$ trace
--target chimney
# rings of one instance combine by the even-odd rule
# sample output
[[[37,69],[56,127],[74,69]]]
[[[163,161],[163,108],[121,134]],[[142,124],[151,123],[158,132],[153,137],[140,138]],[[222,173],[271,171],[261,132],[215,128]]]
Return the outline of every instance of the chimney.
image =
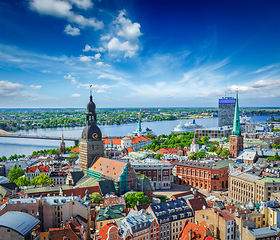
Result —
[[[192,239],[192,229],[190,229],[188,233],[189,235],[189,239]]]

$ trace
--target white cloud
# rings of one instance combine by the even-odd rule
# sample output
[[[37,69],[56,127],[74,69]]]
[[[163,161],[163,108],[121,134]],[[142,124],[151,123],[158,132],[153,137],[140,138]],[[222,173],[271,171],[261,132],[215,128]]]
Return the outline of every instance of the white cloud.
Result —
[[[43,70],[40,72],[45,73],[50,73],[50,71],[48,70]]]
[[[93,58],[95,60],[99,60],[101,56],[101,55],[102,54],[98,53],[93,56],[82,56],[82,55],[79,57],[80,61],[85,62],[90,62]]]
[[[104,40],[108,40],[112,37],[111,36],[110,34],[106,35],[101,35],[101,38],[99,39]]]
[[[97,93],[103,93],[105,89],[108,89],[116,86],[112,85],[109,85],[111,86],[105,84],[101,85],[97,85],[91,84],[87,83],[89,84],[79,84],[77,88],[83,87],[87,89],[90,89],[90,87],[91,85],[91,89],[95,90],[96,90]]]
[[[101,52],[105,52],[106,50],[102,47],[97,48],[93,48],[87,44],[83,50],[85,52],[90,51]]]
[[[80,35],[80,29],[75,27],[72,27],[69,23],[65,28],[64,32],[69,35],[75,36]]]
[[[117,80],[118,81],[123,79],[121,77],[117,77],[113,75],[105,74],[98,76],[98,79],[108,79]]]
[[[121,10],[116,20],[116,22],[118,30],[117,35],[125,38],[126,40],[131,41],[138,41],[138,39],[142,34],[140,30],[140,26],[141,27],[139,23],[132,23],[131,20],[128,19],[124,17],[126,15],[126,11],[124,9],[122,12]]]
[[[72,94],[71,97],[76,97],[74,98],[80,97],[80,94]]]
[[[41,89],[43,87],[40,85],[31,85],[30,87],[35,90]]]
[[[70,0],[71,3],[75,4],[78,8],[86,10],[92,7],[93,6],[93,2],[92,4],[91,0]]]
[[[15,95],[20,91],[22,91],[25,87],[25,86],[19,83],[14,83],[7,81],[0,81],[0,96],[11,96]]]
[[[77,84],[76,78],[73,76],[72,77],[69,73],[69,75],[65,75],[64,78],[67,79],[71,80],[72,85],[73,84]]]
[[[97,62],[95,65],[99,67],[109,67],[110,65],[109,64],[105,64],[102,62]]]
[[[69,2],[61,0],[30,0],[29,5],[30,9],[40,14],[49,15],[54,17],[63,18],[70,22],[78,24],[81,27],[87,27],[85,26],[93,27],[95,31],[102,29],[104,27],[104,23],[101,21],[99,21],[94,18],[86,18],[79,14],[77,14],[73,11],[72,10],[72,6]],[[76,4],[80,8],[88,6],[88,1],[71,0],[71,2]]]
[[[273,64],[275,65],[264,66],[266,67],[261,68],[254,72],[254,73],[258,73],[266,71],[270,69],[278,66],[278,64]]]
[[[125,57],[132,57],[136,54],[139,49],[139,48],[138,44],[134,44],[128,41],[121,43],[117,38],[113,38],[108,44],[108,49],[110,53],[115,53],[120,51],[125,52]]]

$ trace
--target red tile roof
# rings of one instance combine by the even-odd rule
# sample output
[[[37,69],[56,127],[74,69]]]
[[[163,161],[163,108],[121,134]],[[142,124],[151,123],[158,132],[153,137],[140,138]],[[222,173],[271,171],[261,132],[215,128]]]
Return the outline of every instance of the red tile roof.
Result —
[[[132,144],[136,144],[142,142],[143,141],[147,141],[152,140],[150,138],[142,136],[137,136],[139,137],[135,137],[131,138],[132,142]]]
[[[79,147],[76,147],[70,151],[70,153],[79,152]]]
[[[92,166],[89,170],[91,170],[102,174],[106,176],[109,176],[113,178],[118,180],[120,178],[120,174],[124,172],[123,171],[124,165],[125,167],[127,163],[126,162],[122,162],[112,159],[111,159],[100,157]]]
[[[201,240],[205,240],[207,236],[207,227],[202,226],[192,223],[187,220],[181,232],[180,232],[178,240],[188,240],[192,239]],[[192,234],[191,239],[190,237],[190,233]],[[211,238],[214,239],[216,238]]]
[[[227,210],[225,208],[224,210],[220,210],[219,208],[215,208],[216,211],[220,213],[220,217],[221,216],[227,221],[236,219],[234,218],[236,217]]]
[[[188,201],[194,211],[195,211],[203,209],[203,205],[206,208],[208,208],[208,206],[206,201],[204,197],[202,198],[201,196],[200,198],[188,199]]]
[[[110,145],[111,144],[111,140],[113,141],[113,145],[121,145],[121,139],[107,139],[103,139],[103,143],[107,145]]]
[[[184,192],[172,195],[171,198],[174,200],[176,200],[180,198],[181,197],[188,196],[186,195],[195,194],[191,191],[188,191]],[[195,193],[197,193],[197,197],[206,197],[206,196],[198,191]]]
[[[76,240],[80,240],[80,238],[76,235],[72,229],[58,229],[60,230],[50,231],[49,232],[49,240],[57,240],[62,239],[60,240],[67,239]]]
[[[26,171],[28,173],[32,173],[36,172],[36,171],[38,168],[40,172],[48,172],[50,171],[50,167],[49,166],[45,166],[42,164],[38,165],[40,166],[36,166],[28,167]]]

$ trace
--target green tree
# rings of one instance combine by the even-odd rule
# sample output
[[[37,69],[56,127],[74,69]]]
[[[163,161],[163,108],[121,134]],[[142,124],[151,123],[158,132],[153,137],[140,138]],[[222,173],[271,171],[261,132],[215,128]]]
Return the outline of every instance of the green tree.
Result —
[[[8,179],[9,177],[10,182],[13,182],[17,179],[25,174],[25,171],[19,167],[17,168],[13,167],[9,172],[8,175]]]
[[[196,159],[199,159],[207,157],[206,156],[206,152],[204,151],[200,151],[195,154],[196,155]]]
[[[209,138],[209,136],[205,136],[202,138],[202,142],[204,145],[208,145],[209,143],[210,136]]]
[[[15,182],[17,186],[29,186],[31,183],[29,177],[20,177],[13,182]]]
[[[71,161],[78,158],[79,157],[79,153],[77,151],[73,151],[75,152],[69,154],[69,156],[68,160]]]
[[[154,157],[154,159],[159,159],[164,155],[162,154],[156,154]]]
[[[192,160],[196,160],[197,159],[196,156],[195,152],[190,152],[188,156],[188,159]]]
[[[211,145],[208,151],[209,152],[215,152],[216,150],[216,146],[215,145]]]
[[[279,157],[278,152],[276,152],[274,156],[274,161],[279,161],[280,159],[280,155]]]
[[[135,194],[131,193],[128,193],[126,196],[126,206],[129,208],[133,208],[136,204],[137,206],[137,201],[139,204],[143,204],[145,203],[149,205],[150,203],[150,199],[146,196],[145,196],[143,192],[139,192]]]
[[[224,149],[220,154],[220,157],[227,158],[229,157],[230,153],[228,149]]]
[[[126,206],[127,208],[131,208],[135,206],[137,203],[137,201],[135,197],[135,194],[131,193],[128,193],[126,196]]]
[[[145,196],[143,192],[139,192],[135,194],[136,201],[140,204],[148,204],[148,205],[150,204],[150,200],[148,196]]]
[[[89,195],[91,199],[91,203],[101,203],[99,202],[103,201],[103,197],[98,193],[97,192],[93,193]]]
[[[48,175],[42,174],[40,174],[40,175],[36,177],[33,180],[32,178],[31,185],[35,185],[36,183],[36,185],[45,184],[49,184],[53,183],[53,180],[50,179]]]

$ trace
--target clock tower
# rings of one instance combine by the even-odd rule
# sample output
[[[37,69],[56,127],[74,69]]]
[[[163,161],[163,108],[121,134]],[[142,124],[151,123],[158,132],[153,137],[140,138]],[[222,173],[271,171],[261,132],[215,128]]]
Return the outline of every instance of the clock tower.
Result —
[[[92,94],[90,91],[90,100],[88,104],[87,103],[86,125],[82,132],[82,135],[80,141],[79,139],[80,162],[79,162],[81,170],[86,174],[86,169],[91,167],[91,166],[98,158],[103,156],[104,152],[104,148],[103,144],[101,131],[97,125],[96,111],[96,107],[93,101],[92,100]]]

